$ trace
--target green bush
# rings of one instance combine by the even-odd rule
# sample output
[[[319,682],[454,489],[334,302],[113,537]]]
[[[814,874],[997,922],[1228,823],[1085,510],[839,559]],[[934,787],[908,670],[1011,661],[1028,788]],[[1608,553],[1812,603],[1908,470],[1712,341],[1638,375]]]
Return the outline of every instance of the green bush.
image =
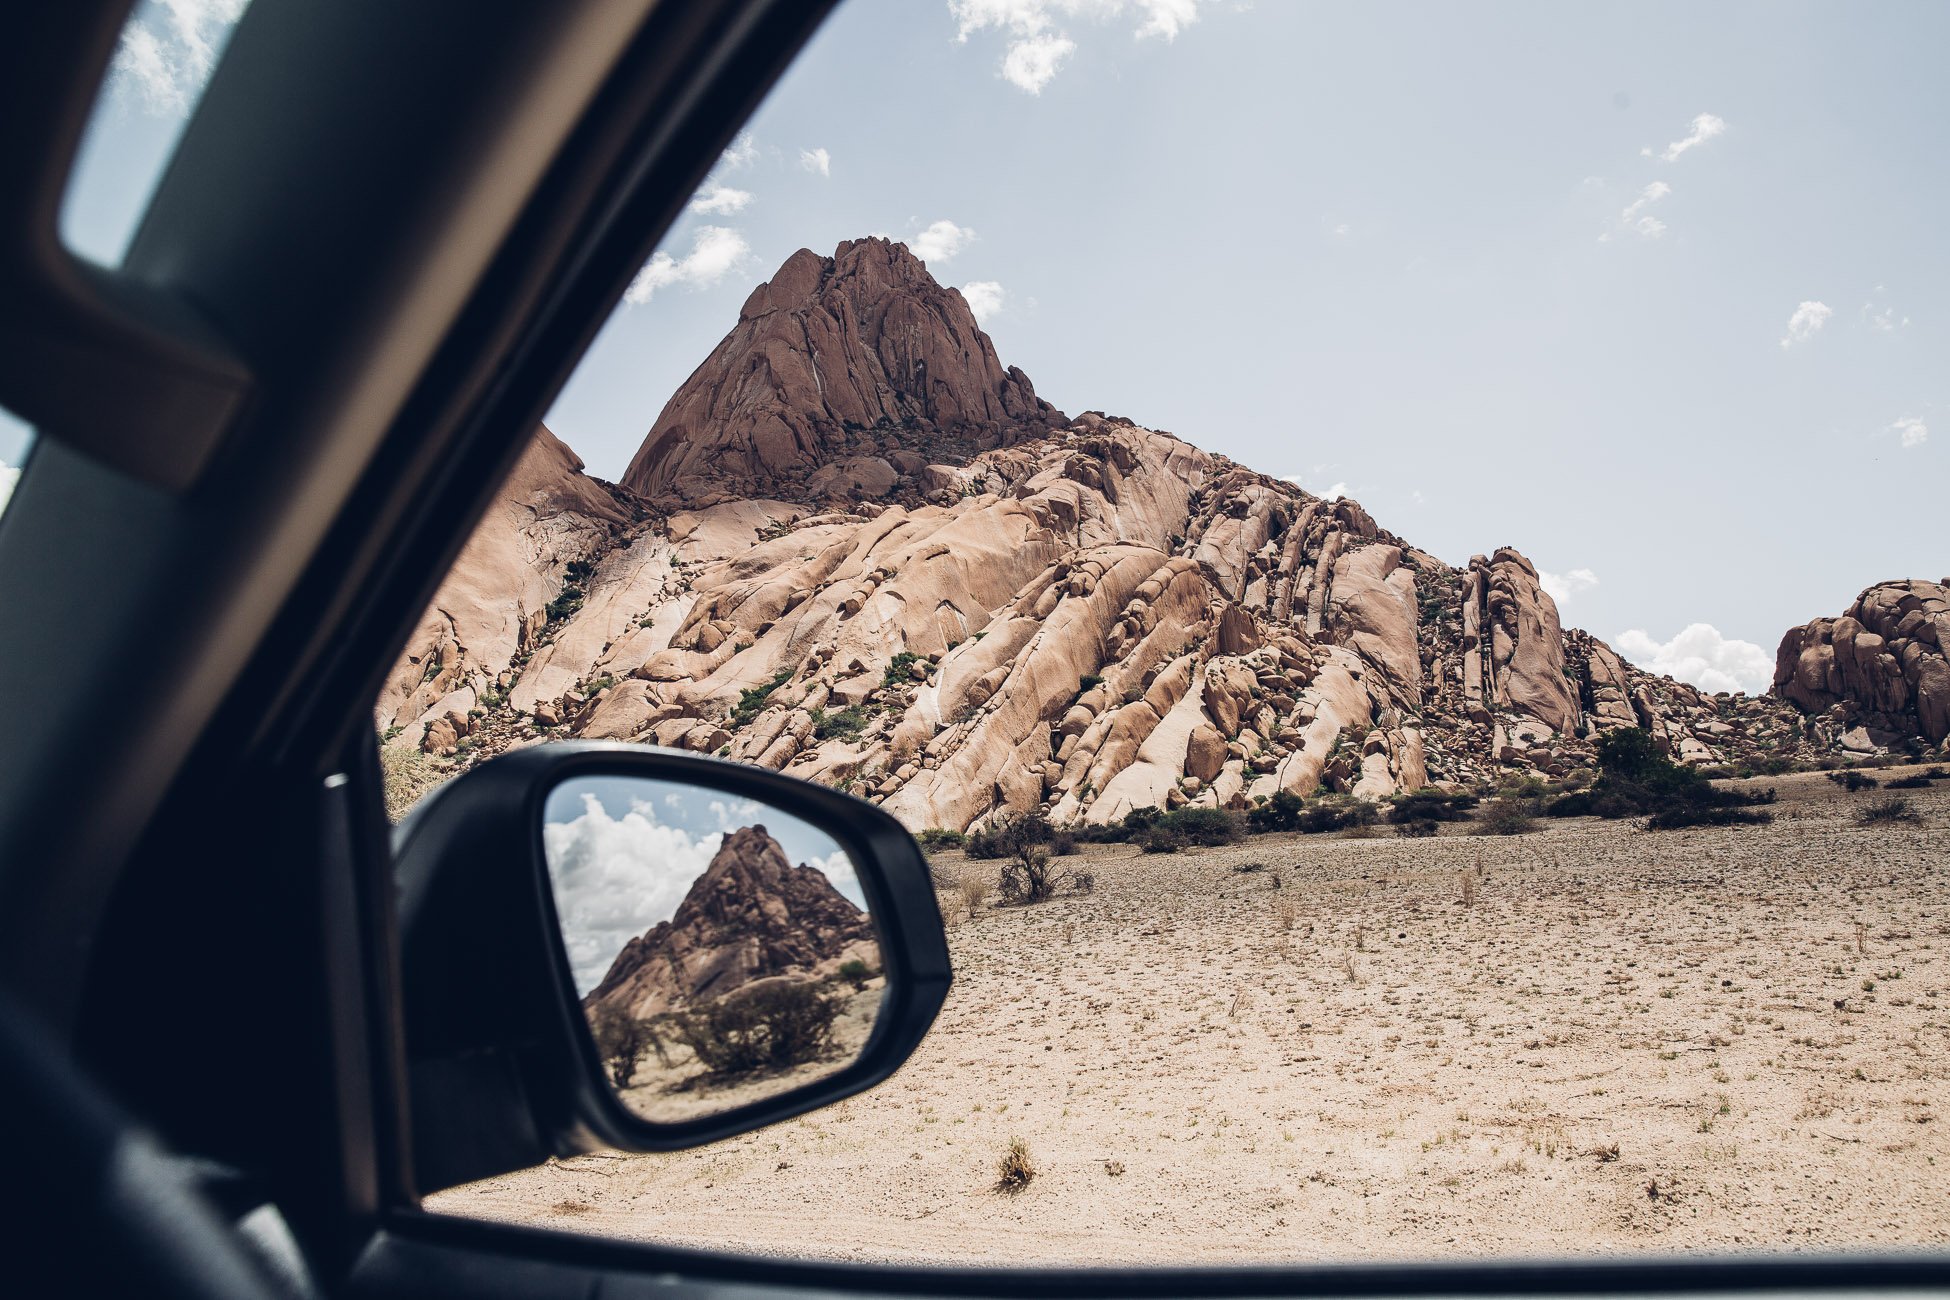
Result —
[[[1265,802],[1251,809],[1247,815],[1249,829],[1255,833],[1291,832],[1301,830],[1300,821],[1306,810],[1306,802],[1290,792],[1282,790],[1276,792]]]
[[[870,715],[862,706],[849,706],[834,713],[827,713],[823,710],[814,710],[812,714],[815,738],[819,740],[837,739],[852,740],[859,737],[870,721]]]
[[[1680,805],[1664,808],[1650,817],[1645,824],[1648,830],[1665,830],[1699,826],[1759,825],[1771,822],[1772,816],[1768,811],[1737,807]]]
[[[1696,819],[1704,810],[1745,808],[1775,802],[1775,790],[1747,793],[1713,786],[1700,771],[1675,763],[1659,752],[1650,735],[1640,728],[1622,728],[1602,735],[1595,744],[1602,774],[1590,788],[1545,801],[1540,809],[1546,817],[1595,816],[1612,819],[1647,815],[1666,818],[1657,829],[1683,825],[1722,825],[1755,824],[1763,819],[1736,816],[1713,821]]]
[[[1179,852],[1184,845],[1183,838],[1178,833],[1162,826],[1154,826],[1144,832],[1138,843],[1145,854],[1170,854]]]
[[[785,1069],[816,1059],[826,1052],[831,1044],[832,1026],[841,1008],[840,1000],[810,982],[772,981],[673,1016],[675,1036],[693,1051],[699,1063],[714,1074],[734,1075],[765,1069]]]
[[[883,673],[883,687],[889,689],[905,683],[911,679],[911,668],[921,657],[912,652],[902,651],[894,656]]]
[[[1398,837],[1409,838],[1424,838],[1436,836],[1439,829],[1439,821],[1432,819],[1418,819],[1395,823],[1395,832]]]
[[[1450,793],[1427,788],[1397,797],[1387,819],[1397,825],[1422,821],[1438,822],[1467,820],[1469,811],[1479,804],[1478,796],[1462,792]]]
[[[969,838],[962,832],[950,829],[938,828],[926,828],[917,834],[916,839],[924,849],[945,849],[964,848]]]
[[[840,978],[851,984],[855,991],[864,990],[867,982],[876,972],[866,961],[858,959],[849,959],[838,966],[837,973]]]
[[[1848,792],[1853,793],[1866,789],[1876,788],[1879,784],[1877,779],[1854,769],[1842,770],[1828,774],[1829,780],[1845,788]]]
[[[787,683],[793,674],[791,669],[782,671],[767,683],[741,691],[739,701],[733,712],[731,720],[734,726],[744,726],[751,722],[765,707],[769,696],[776,690]]]
[[[1244,821],[1238,814],[1225,810],[1203,807],[1183,807],[1167,813],[1156,824],[1176,834],[1186,843],[1202,846],[1213,847],[1236,843],[1245,837]]]

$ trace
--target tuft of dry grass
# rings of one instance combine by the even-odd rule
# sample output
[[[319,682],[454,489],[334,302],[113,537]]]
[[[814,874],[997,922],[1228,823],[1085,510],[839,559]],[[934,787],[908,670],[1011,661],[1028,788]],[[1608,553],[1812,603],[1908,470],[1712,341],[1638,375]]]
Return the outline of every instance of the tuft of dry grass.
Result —
[[[1460,873],[1461,896],[1459,901],[1464,908],[1473,908],[1477,901],[1477,883],[1475,874],[1468,869]]]
[[[1012,1138],[997,1165],[998,1178],[993,1190],[1001,1193],[1014,1194],[1025,1188],[1036,1175],[1037,1171],[1026,1143],[1021,1138]]]
[[[380,756],[387,816],[395,823],[401,820],[422,796],[446,780],[452,773],[417,748],[403,745],[387,745],[381,747]]]
[[[957,882],[958,893],[970,919],[973,920],[978,910],[986,899],[993,884],[985,874],[975,871],[971,871],[962,875]]]

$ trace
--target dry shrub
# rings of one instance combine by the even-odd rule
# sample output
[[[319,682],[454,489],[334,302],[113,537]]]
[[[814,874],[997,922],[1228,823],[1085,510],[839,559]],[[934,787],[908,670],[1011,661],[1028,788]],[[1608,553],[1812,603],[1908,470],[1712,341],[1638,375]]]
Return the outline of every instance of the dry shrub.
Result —
[[[1878,800],[1858,810],[1856,819],[1859,824],[1866,825],[1901,823],[1920,824],[1923,818],[1913,807],[1909,799],[1901,796],[1889,796]]]
[[[1029,1184],[1036,1175],[1037,1171],[1026,1143],[1021,1138],[1012,1138],[997,1164],[998,1178],[994,1189],[999,1192],[1013,1194],[1019,1192]]]
[[[1061,892],[1085,893],[1094,888],[1094,876],[1091,872],[1070,870],[1054,866],[1049,848],[1039,844],[1023,848],[1001,868],[997,882],[1002,902],[1006,905],[1023,906],[1048,901]]]
[[[1473,872],[1466,870],[1460,873],[1461,894],[1460,903],[1466,908],[1473,908],[1477,901],[1477,879]]]
[[[992,885],[986,875],[971,871],[960,876],[956,883],[961,900],[971,920],[986,899]]]

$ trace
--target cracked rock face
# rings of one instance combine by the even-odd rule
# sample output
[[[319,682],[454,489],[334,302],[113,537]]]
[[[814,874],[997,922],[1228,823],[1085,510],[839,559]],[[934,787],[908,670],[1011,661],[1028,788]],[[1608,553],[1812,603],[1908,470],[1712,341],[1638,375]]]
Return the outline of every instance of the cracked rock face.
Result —
[[[1873,588],[1847,617],[1798,628],[1783,647],[1782,690],[1765,698],[1712,694],[1637,670],[1594,636],[1563,626],[1530,561],[1507,546],[1455,568],[1385,530],[1354,500],[1324,500],[1164,433],[1094,411],[1066,422],[999,362],[962,302],[899,246],[866,239],[823,259],[802,251],[754,294],[730,336],[670,403],[621,487],[598,482],[545,432],[457,565],[385,689],[378,716],[391,742],[462,762],[551,735],[619,739],[716,753],[833,784],[883,803],[912,827],[966,829],[1004,815],[1042,812],[1064,822],[1109,822],[1141,806],[1247,808],[1280,792],[1381,798],[1431,781],[1471,785],[1513,774],[1563,775],[1589,762],[1598,733],[1638,725],[1678,759],[1712,765],[1851,752],[1859,721],[1828,716],[1844,700],[1883,735],[1944,734],[1943,588],[1908,582]]]

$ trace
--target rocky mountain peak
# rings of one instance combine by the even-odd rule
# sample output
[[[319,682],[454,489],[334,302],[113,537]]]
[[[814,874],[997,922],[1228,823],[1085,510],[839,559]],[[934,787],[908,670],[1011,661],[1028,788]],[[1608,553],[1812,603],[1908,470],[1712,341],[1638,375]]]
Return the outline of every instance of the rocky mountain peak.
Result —
[[[791,864],[778,842],[761,824],[731,830],[672,916],[625,945],[600,983],[584,998],[587,1007],[613,1006],[640,1018],[724,996],[755,980],[776,977],[816,978],[830,975],[848,958],[879,964],[869,917],[837,891],[817,867]]]
[[[664,407],[621,482],[641,496],[701,502],[736,496],[879,498],[934,459],[964,460],[972,454],[1036,437],[1066,422],[1065,415],[1037,397],[1029,378],[1013,366],[1005,369],[960,291],[941,286],[904,244],[869,237],[841,243],[830,258],[801,248],[748,297],[735,326]]]

